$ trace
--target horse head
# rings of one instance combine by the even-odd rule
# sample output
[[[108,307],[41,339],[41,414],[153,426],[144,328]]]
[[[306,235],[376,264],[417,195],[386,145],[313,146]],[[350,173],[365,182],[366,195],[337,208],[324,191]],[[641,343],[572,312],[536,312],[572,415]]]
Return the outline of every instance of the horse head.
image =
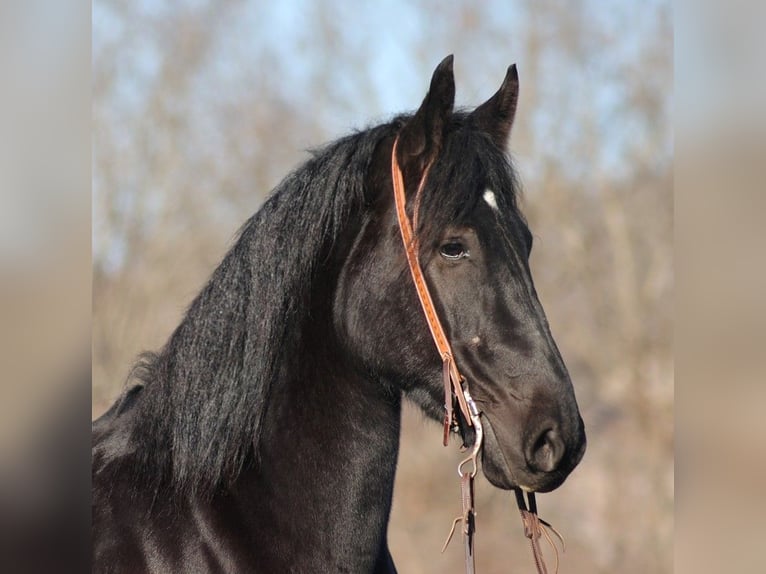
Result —
[[[408,209],[418,241],[419,260],[435,306],[459,367],[480,410],[485,436],[482,454],[483,473],[497,488],[544,492],[557,488],[581,460],[587,443],[572,383],[553,337],[533,283],[529,262],[533,237],[518,206],[519,183],[505,151],[515,115],[519,85],[516,67],[511,65],[498,92],[470,113],[453,111],[455,89],[451,56],[435,69],[428,94],[415,114],[400,118],[396,152],[406,189]],[[443,420],[444,402],[441,359],[435,349],[408,267],[397,223],[390,168],[393,139],[380,143],[368,180],[370,207],[341,273],[334,306],[334,320],[341,339],[364,372],[401,391],[435,419]],[[463,438],[469,444],[475,439],[467,426]],[[422,182],[422,194],[414,198]]]

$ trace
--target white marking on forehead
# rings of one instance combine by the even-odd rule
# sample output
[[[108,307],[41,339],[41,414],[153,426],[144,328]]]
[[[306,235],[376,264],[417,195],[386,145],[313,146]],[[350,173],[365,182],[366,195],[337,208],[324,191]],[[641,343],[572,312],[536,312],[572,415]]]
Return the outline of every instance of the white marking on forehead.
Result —
[[[495,194],[492,190],[488,189],[484,192],[483,197],[484,201],[493,209],[496,211],[499,211]]]

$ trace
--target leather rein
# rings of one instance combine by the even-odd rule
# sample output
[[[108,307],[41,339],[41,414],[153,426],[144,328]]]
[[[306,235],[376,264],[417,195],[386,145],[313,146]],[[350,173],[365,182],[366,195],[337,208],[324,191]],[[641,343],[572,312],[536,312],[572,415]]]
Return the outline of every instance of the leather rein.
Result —
[[[442,373],[445,397],[444,401],[445,413],[443,428],[443,445],[448,447],[450,431],[462,430],[460,424],[474,427],[475,439],[468,456],[460,462],[457,469],[461,482],[462,513],[454,521],[442,551],[444,552],[459,523],[464,541],[465,557],[465,569],[468,574],[475,574],[474,542],[475,524],[474,491],[474,479],[478,470],[478,457],[483,445],[483,429],[480,412],[470,394],[467,380],[459,372],[450,344],[435,308],[419,259],[419,244],[413,229],[417,228],[420,202],[433,159],[425,167],[415,195],[412,221],[407,214],[404,179],[397,157],[398,135],[393,143],[391,161],[393,187],[398,223],[409,268],[426,321],[443,364]],[[525,535],[530,541],[536,567],[539,574],[548,574],[539,543],[540,538],[543,534],[556,553],[556,573],[559,565],[558,551],[546,529],[550,529],[563,544],[563,539],[559,533],[537,515],[535,496],[533,492],[527,492],[528,506],[521,489],[516,489],[516,501],[521,514]],[[456,414],[457,409],[462,415],[462,421]],[[463,450],[467,450],[467,445],[463,445]]]

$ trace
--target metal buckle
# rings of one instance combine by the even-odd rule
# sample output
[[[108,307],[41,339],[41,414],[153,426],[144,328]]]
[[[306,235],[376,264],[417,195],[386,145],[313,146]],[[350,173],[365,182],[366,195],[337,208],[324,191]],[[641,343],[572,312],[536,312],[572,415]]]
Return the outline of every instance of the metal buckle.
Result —
[[[463,466],[470,462],[472,467],[469,473],[471,478],[475,477],[478,471],[477,459],[483,443],[483,427],[480,418],[480,413],[468,390],[463,387],[462,392],[469,409],[470,416],[475,430],[475,440],[469,455],[458,464],[458,475],[462,478],[465,474],[463,470]]]

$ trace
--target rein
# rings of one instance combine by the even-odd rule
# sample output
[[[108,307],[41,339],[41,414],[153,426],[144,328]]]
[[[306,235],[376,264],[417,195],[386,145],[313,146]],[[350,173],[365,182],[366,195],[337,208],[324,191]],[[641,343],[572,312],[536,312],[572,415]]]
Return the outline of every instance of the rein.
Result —
[[[475,427],[475,440],[468,456],[460,462],[457,469],[461,482],[462,515],[455,518],[442,551],[446,549],[458,524],[462,525],[461,530],[464,541],[466,574],[475,574],[474,542],[475,524],[474,493],[474,479],[478,470],[477,460],[483,444],[483,429],[480,412],[470,394],[467,381],[459,372],[450,344],[436,310],[419,261],[419,245],[413,229],[417,227],[420,202],[433,159],[425,167],[415,195],[412,222],[407,214],[404,179],[397,157],[398,135],[393,144],[391,162],[393,187],[398,223],[410,272],[432,337],[442,360],[442,374],[445,397],[445,415],[443,427],[443,445],[448,447],[450,431],[460,429],[460,421],[455,412],[458,408],[466,425]],[[564,545],[562,536],[546,522],[538,517],[534,492],[527,492],[529,507],[520,488],[515,490],[516,499],[524,527],[525,536],[529,538],[538,574],[548,574],[539,543],[540,536],[544,535],[556,553],[556,573],[559,565],[558,551],[546,528],[551,530]]]

